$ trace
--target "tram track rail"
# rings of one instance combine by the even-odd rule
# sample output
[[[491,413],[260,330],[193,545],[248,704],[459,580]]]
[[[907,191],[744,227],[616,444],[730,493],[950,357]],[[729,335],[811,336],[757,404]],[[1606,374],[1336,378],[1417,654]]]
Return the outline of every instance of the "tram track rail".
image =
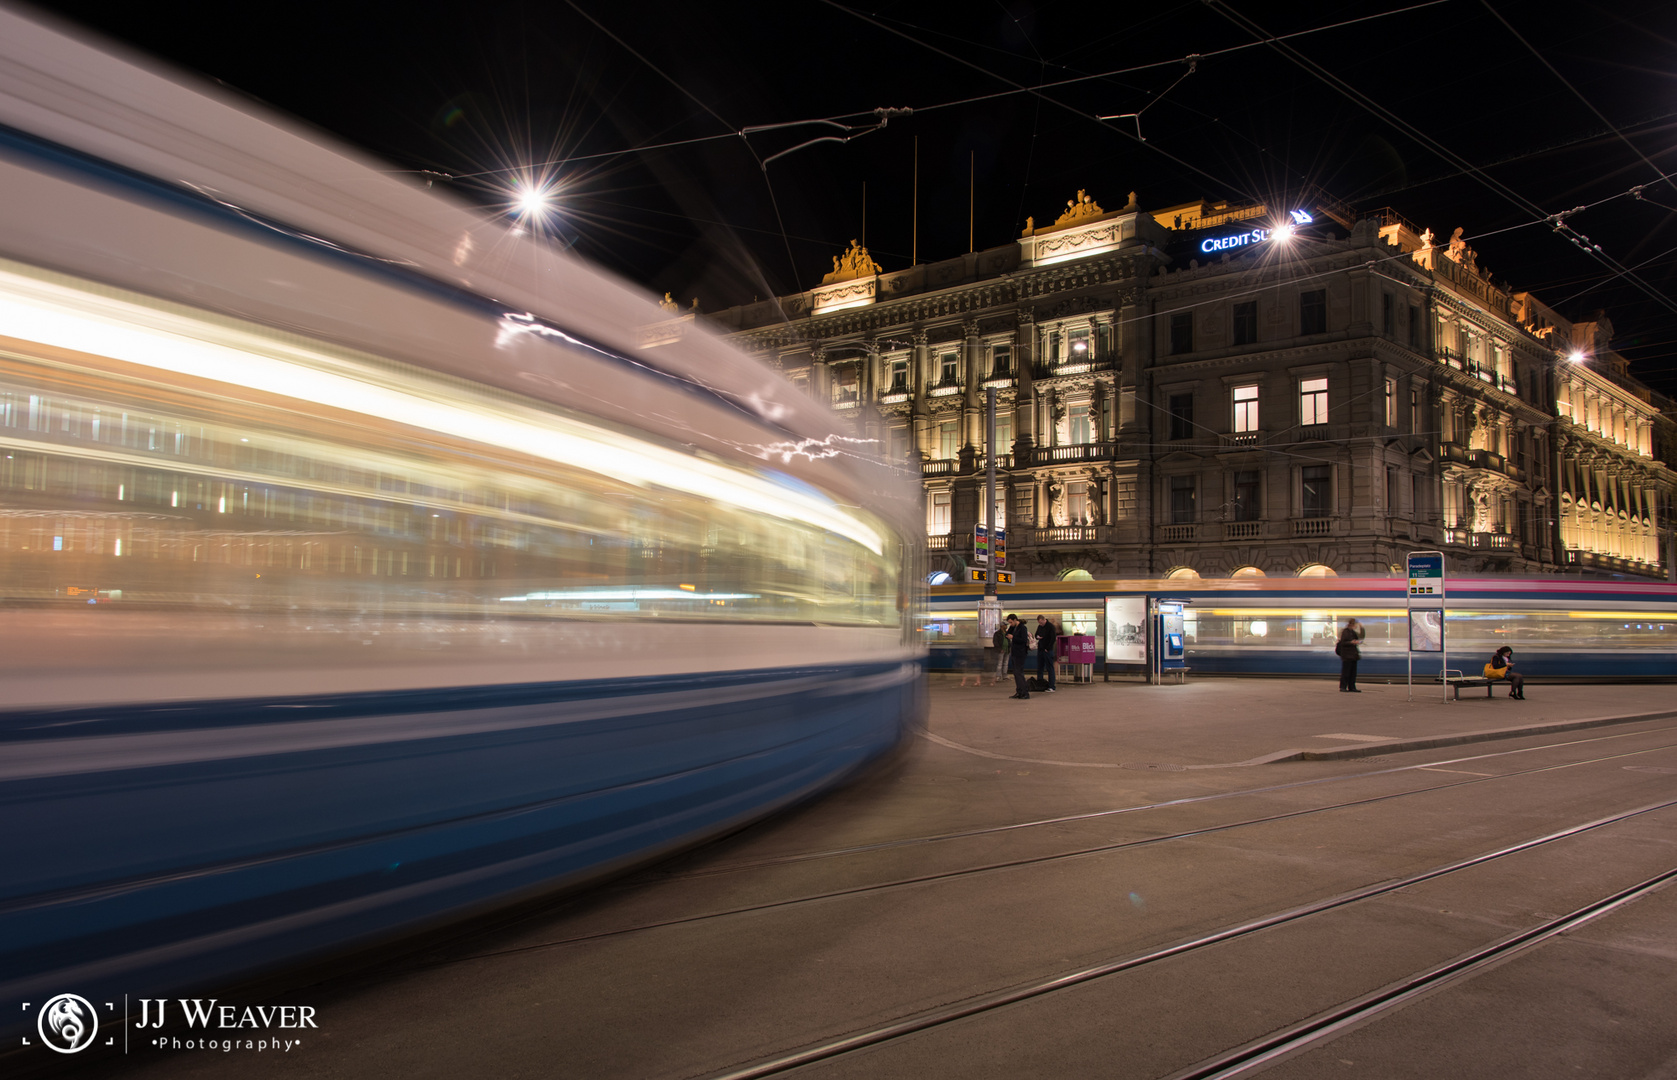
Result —
[[[1472,787],[1498,780],[1514,779],[1677,748],[1677,743],[1666,743],[1654,747],[1412,789],[1325,805],[1303,808],[1148,837],[1142,837],[1045,854],[991,862],[935,873],[901,878],[649,922],[495,950],[481,951],[411,966],[415,968],[438,968],[587,943],[660,929],[696,925],[710,921],[982,875],[1001,871],[1044,865],[1218,834],[1238,829],[1378,804],[1408,797]],[[1182,799],[1155,805],[1162,808],[1183,805]],[[1399,772],[1425,766],[1408,766],[1380,772]],[[1190,801],[1206,801],[1220,796],[1206,796]]]
[[[754,859],[690,870],[674,871],[654,871],[658,882],[668,882],[704,878],[764,868],[884,851],[898,848],[1002,834],[1043,827],[1068,824],[1283,791],[1477,762],[1523,754],[1672,731],[1677,731],[1677,724],[1668,726],[1439,760],[1372,770],[1365,770],[1290,782],[1088,812],[843,847]],[[621,890],[644,886],[644,881],[628,880],[613,886]],[[1485,780],[1523,775],[1548,768],[1489,776]],[[1600,758],[1571,764],[1587,764],[1610,758]]]
[[[1677,880],[1676,867],[1528,929],[1513,934],[1445,962],[1423,970],[1258,1039],[1168,1075],[1162,1080],[1227,1080],[1259,1070],[1296,1053],[1326,1041],[1362,1023],[1399,1008],[1450,983],[1473,976],[1561,935],[1601,918]]]
[[[926,1010],[743,1066],[702,1074],[705,1080],[759,1080],[1037,998],[1286,925],[1646,815],[1677,806],[1675,798],[1620,811],[1398,878],[1318,899],[1166,945],[1042,979],[976,995],[960,1003]],[[1677,878],[1675,867],[1567,914],[1410,976],[1397,983],[1352,1000],[1273,1035],[1209,1059],[1172,1076],[1170,1080],[1209,1080],[1213,1077],[1236,1076],[1398,1006],[1453,979],[1462,978],[1621,907]]]

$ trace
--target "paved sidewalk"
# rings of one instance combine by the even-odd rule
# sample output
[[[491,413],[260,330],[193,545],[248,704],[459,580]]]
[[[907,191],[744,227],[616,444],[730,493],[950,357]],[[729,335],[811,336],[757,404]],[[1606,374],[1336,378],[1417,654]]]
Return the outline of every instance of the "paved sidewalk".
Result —
[[[1343,694],[1331,679],[1205,679],[1153,687],[1134,681],[1062,683],[1057,693],[1033,693],[1029,701],[1010,700],[1011,684],[960,687],[958,675],[932,675],[931,742],[993,760],[1090,768],[1197,769],[1260,765],[1277,761],[1350,757],[1475,742],[1666,715],[1677,716],[1677,687],[1664,684],[1528,684],[1526,701],[1510,700],[1502,689],[1488,699],[1482,690],[1465,690],[1460,701],[1446,701],[1442,687],[1416,684],[1412,700],[1404,684],[1364,683],[1358,695]]]

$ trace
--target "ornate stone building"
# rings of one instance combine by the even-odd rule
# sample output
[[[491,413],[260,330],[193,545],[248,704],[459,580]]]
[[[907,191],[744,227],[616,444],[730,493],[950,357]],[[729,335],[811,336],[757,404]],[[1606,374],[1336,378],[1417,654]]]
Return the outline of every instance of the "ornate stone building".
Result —
[[[852,420],[860,440],[922,474],[933,565],[960,574],[983,513],[984,390],[997,389],[998,521],[1007,528],[1010,566],[1026,578],[1388,573],[1414,548],[1443,546],[1459,570],[1537,573],[1588,568],[1663,576],[1674,471],[1655,454],[1672,442],[1669,404],[1630,377],[1605,321],[1574,325],[1494,280],[1457,233],[1447,245],[1386,210],[1362,218],[1310,208],[1284,212],[1198,203],[1145,212],[1134,197],[1112,212],[1081,191],[1051,225],[1028,224],[1016,243],[887,274],[855,242],[814,290],[721,312],[708,318]]]

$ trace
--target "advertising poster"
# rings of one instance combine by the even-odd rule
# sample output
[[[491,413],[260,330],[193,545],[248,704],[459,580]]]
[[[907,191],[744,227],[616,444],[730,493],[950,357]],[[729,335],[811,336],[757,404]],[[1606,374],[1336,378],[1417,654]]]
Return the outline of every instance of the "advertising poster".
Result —
[[[1145,630],[1146,600],[1144,596],[1108,596],[1106,600],[1106,662],[1121,664],[1143,664],[1147,663]]]

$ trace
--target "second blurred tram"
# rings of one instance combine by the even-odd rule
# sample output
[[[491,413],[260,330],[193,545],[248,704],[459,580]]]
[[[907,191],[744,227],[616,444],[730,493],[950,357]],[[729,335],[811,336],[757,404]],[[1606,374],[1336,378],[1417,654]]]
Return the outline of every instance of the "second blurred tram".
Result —
[[[1408,669],[1405,580],[1394,578],[1315,577],[1301,578],[1082,581],[1021,584],[1003,592],[1002,605],[1030,620],[1047,613],[1065,632],[1095,634],[1105,656],[1105,601],[1108,596],[1150,596],[1184,600],[1187,663],[1195,673],[1233,675],[1304,675],[1337,673],[1339,662],[1333,651],[1339,629],[1353,616],[1366,626],[1361,675],[1402,677]],[[1677,586],[1654,582],[1480,576],[1449,579],[1446,633],[1449,668],[1476,672],[1500,645],[1512,646],[1522,671],[1531,679],[1677,679]],[[957,666],[964,652],[976,647],[977,586],[935,586],[925,629],[935,669]],[[1415,672],[1431,679],[1440,667],[1437,654],[1415,654]]]

